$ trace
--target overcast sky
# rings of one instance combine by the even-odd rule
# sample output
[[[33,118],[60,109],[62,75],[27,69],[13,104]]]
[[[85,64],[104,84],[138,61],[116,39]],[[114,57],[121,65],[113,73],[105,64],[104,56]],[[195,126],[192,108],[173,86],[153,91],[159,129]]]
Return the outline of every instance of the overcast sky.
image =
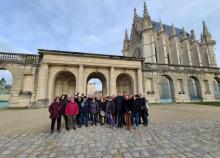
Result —
[[[126,27],[130,33],[133,15],[133,8],[136,7],[139,15],[143,16],[143,0],[1,0],[0,5],[0,51],[10,51],[36,53],[38,48],[65,50],[72,51],[89,52],[122,55],[121,51],[123,43],[124,33]],[[216,48],[216,56],[220,66],[220,16],[219,12],[220,8],[220,2],[217,0],[165,0],[147,0],[147,4],[152,20],[157,21],[162,18],[163,23],[168,24],[173,23],[176,27],[180,27],[184,26],[186,31],[190,32],[193,28],[196,31],[197,39],[199,39],[202,29],[202,21],[205,20],[210,31],[217,43]]]

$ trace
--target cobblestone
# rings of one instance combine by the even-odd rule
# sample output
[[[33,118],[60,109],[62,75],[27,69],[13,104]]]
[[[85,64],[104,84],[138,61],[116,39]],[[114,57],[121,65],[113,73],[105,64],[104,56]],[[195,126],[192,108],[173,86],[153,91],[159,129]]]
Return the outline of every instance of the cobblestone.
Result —
[[[15,157],[24,158],[53,158],[57,157],[80,158],[98,157],[109,158],[127,158],[138,157],[161,158],[197,158],[195,157],[204,158],[220,158],[220,121],[182,121],[184,122],[168,123],[150,125],[147,127],[140,127],[129,132],[125,129],[117,129],[113,130],[106,126],[85,127],[72,131],[66,131],[63,129],[61,133],[56,133],[52,134],[47,133],[29,134],[15,135],[11,137],[0,137],[0,158],[11,158]]]

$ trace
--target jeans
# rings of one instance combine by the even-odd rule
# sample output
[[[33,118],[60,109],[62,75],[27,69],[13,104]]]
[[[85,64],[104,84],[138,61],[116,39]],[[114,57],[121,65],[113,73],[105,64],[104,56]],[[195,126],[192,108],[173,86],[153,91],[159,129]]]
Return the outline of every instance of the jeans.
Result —
[[[133,125],[138,126],[139,124],[139,112],[133,112],[132,115]]]
[[[113,118],[112,114],[107,114],[108,119],[110,124],[111,124],[112,127],[115,127],[115,122]]]
[[[96,113],[91,113],[92,125],[95,123],[95,126],[97,124],[97,120],[98,114]]]
[[[73,116],[68,116],[68,125],[69,129],[75,128],[76,124],[76,115],[71,115]]]
[[[59,118],[51,118],[51,131],[54,131],[55,122],[57,121],[57,131],[60,130],[61,122],[61,117]]]
[[[89,116],[88,112],[81,112],[80,115],[80,125],[84,124],[84,122],[86,126],[88,126],[88,122]]]

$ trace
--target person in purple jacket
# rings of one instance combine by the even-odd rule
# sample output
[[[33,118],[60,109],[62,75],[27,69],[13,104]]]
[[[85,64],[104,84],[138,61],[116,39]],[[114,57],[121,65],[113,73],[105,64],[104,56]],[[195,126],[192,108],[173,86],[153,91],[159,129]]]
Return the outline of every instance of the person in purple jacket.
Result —
[[[56,122],[57,122],[57,132],[60,133],[61,119],[62,110],[62,106],[60,102],[60,97],[56,97],[54,101],[49,107],[50,116],[51,120],[51,135],[54,131],[54,127]]]

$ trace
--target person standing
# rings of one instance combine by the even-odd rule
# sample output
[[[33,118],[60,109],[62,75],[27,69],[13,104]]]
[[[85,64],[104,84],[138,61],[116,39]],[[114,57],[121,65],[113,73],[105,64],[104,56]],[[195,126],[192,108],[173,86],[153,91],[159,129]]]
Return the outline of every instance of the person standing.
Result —
[[[107,103],[106,108],[107,117],[112,128],[113,130],[115,127],[115,122],[113,116],[113,115],[115,112],[115,106],[114,101],[113,101],[111,96],[109,96],[108,99]]]
[[[128,130],[131,130],[131,122],[132,108],[132,102],[128,95],[127,96],[126,94],[125,99],[123,103],[125,108],[125,120],[127,127]]]
[[[78,104],[76,103],[73,97],[72,97],[70,101],[69,103],[68,101],[65,112],[68,118],[68,125],[69,129],[72,129],[72,127],[75,131],[76,127],[76,116],[79,112]]]
[[[100,113],[101,121],[101,125],[104,125],[105,124],[106,110],[106,102],[102,96],[99,106],[100,104],[99,108],[100,106]]]
[[[84,122],[85,124],[85,126],[88,127],[89,112],[90,108],[89,110],[89,102],[85,96],[83,99],[83,100],[79,106],[80,110],[80,122],[79,126],[80,128],[83,124]]]
[[[141,106],[141,100],[139,96],[137,95],[136,94],[133,98],[132,112],[133,126],[135,128],[137,128],[139,125],[139,118]]]
[[[114,100],[116,110],[117,114],[117,117],[118,127],[121,128],[123,127],[124,117],[124,107],[123,105],[124,97],[123,97],[121,92],[119,91],[118,95]]]
[[[81,96],[79,96],[78,92],[77,95],[77,100],[76,101],[79,107],[80,107],[81,104],[83,100],[82,100]],[[76,117],[77,123],[77,125],[81,126],[80,125],[80,109],[79,112]]]
[[[93,127],[93,124],[97,125],[98,114],[99,112],[99,106],[96,100],[95,101],[95,97],[92,97],[92,100],[90,104],[90,110],[92,122],[91,124]]]
[[[147,103],[145,97],[144,98],[141,94],[140,96],[141,102],[141,108],[140,117],[142,118],[144,126],[148,126],[148,114],[149,116],[148,111]]]
[[[60,133],[61,120],[62,106],[60,102],[60,97],[56,97],[53,103],[50,105],[48,110],[49,110],[51,121],[51,135],[54,131],[54,127],[56,122],[57,122],[57,132]]]
[[[65,129],[68,130],[69,130],[68,125],[68,119],[66,114],[65,113],[66,106],[68,101],[67,100],[67,95],[62,95],[61,98],[60,103],[61,101],[62,109],[62,115],[65,122]]]

